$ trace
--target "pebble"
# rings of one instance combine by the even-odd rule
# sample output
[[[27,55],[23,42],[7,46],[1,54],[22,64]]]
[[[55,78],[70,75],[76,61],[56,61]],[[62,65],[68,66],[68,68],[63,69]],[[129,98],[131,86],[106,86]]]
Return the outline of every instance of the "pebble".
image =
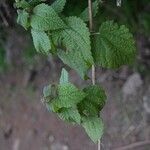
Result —
[[[55,143],[51,145],[51,150],[69,150],[68,146],[60,143]]]
[[[132,74],[131,76],[129,76],[122,89],[123,95],[125,96],[136,95],[134,94],[138,93],[138,89],[142,86],[143,82],[140,75],[141,74],[136,73]]]
[[[143,106],[146,112],[150,114],[150,85],[147,91],[143,97]]]

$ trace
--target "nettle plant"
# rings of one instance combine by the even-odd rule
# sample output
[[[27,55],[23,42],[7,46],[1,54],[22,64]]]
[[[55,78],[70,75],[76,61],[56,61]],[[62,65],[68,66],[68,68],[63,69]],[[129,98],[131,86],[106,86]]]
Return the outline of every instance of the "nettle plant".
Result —
[[[31,30],[34,45],[36,50],[41,53],[48,55],[50,54],[58,56],[64,63],[78,72],[82,79],[87,80],[92,80],[92,85],[86,87],[82,89],[77,88],[77,87],[68,81],[68,73],[64,68],[62,71],[59,84],[50,84],[44,88],[44,101],[48,109],[49,110],[57,114],[61,119],[70,123],[81,125],[85,130],[91,139],[96,143],[101,138],[104,129],[104,125],[100,115],[100,113],[104,106],[106,101],[106,95],[102,87],[95,83],[95,67],[97,66],[105,68],[118,68],[123,65],[132,63],[135,56],[135,43],[132,35],[127,28],[123,25],[120,26],[112,21],[107,21],[101,24],[102,25],[98,29],[94,31],[92,17],[95,17],[99,8],[100,0],[95,0],[92,4],[91,0],[88,0],[88,7],[78,16],[65,17],[62,13],[66,3],[66,0],[56,0],[50,5],[41,0],[32,0],[28,1],[22,0],[17,0],[15,5],[18,10],[18,17],[17,22],[23,26],[27,31],[27,29]],[[92,78],[88,77],[88,72],[92,67]],[[88,21],[90,25],[89,29],[87,25]]]

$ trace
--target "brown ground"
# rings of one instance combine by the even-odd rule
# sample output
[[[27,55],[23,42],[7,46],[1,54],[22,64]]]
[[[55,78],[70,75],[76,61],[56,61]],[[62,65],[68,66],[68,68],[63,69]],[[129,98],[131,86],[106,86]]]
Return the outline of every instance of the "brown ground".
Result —
[[[47,84],[54,81],[57,81],[61,70],[62,64],[56,60],[53,60],[54,64],[50,63],[46,66],[43,62],[32,72],[28,69],[24,67],[18,67],[0,75],[0,150],[97,150],[97,145],[92,143],[81,127],[71,125],[64,123],[53,114],[48,112],[40,100],[42,96],[42,88]],[[108,96],[107,103],[102,113],[105,124],[105,133],[101,142],[102,150],[116,150],[116,148],[131,144],[137,142],[150,140],[150,107],[149,103],[150,99],[150,79],[148,75],[143,77],[137,72],[124,66],[120,71],[113,71],[97,70],[97,81],[106,89]],[[84,84],[74,71],[70,71],[71,81],[77,85],[84,86]],[[145,145],[129,149],[132,150],[150,150],[150,145]],[[38,60],[36,63],[40,64]]]

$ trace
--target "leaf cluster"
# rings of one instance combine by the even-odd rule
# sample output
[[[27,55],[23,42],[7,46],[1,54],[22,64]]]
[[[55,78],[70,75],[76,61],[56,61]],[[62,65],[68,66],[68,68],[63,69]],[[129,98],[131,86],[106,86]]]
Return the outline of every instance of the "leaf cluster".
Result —
[[[57,0],[50,5],[43,3],[43,0],[34,1],[34,0],[28,2],[24,0],[20,0],[15,4],[18,9],[18,23],[22,25],[26,29],[30,29],[33,38],[33,42],[35,47],[37,51],[43,53],[47,55],[50,53],[56,55],[66,64],[77,71],[83,79],[87,79],[87,73],[93,64],[103,67],[108,68],[117,68],[121,66],[126,64],[130,64],[134,59],[135,51],[135,47],[133,37],[129,31],[125,26],[119,26],[112,21],[107,21],[101,24],[96,34],[91,35],[86,23],[88,20],[88,8],[85,9],[78,17],[74,16],[66,17],[61,14],[66,4],[66,0]],[[93,16],[96,16],[101,0],[95,0],[92,5],[93,9]]]
[[[45,87],[43,92],[44,96],[44,101],[49,111],[51,111],[57,114],[61,119],[70,123],[82,125],[91,139],[95,142],[99,139],[100,139],[103,133],[103,130],[104,126],[101,118],[99,112],[101,111],[105,104],[106,100],[106,96],[104,91],[101,87],[97,85],[89,86],[81,90],[79,89],[68,81],[68,75],[67,70],[63,69],[61,74],[60,83],[57,85],[49,85]]]

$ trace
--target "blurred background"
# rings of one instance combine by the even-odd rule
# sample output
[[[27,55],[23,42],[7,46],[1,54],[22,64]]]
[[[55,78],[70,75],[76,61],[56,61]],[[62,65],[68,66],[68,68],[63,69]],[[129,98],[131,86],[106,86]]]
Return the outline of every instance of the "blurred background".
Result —
[[[33,46],[32,40],[29,32],[25,31],[22,27],[16,24],[16,11],[13,6],[14,0],[0,0],[0,150],[96,150],[97,146],[90,140],[81,127],[71,125],[64,123],[53,114],[48,112],[41,101],[43,87],[48,84],[53,82],[57,82],[60,75],[61,68],[64,67],[63,63],[57,58],[48,57],[37,54]],[[130,66],[124,66],[118,70],[108,70],[100,68],[97,68],[97,82],[103,86],[107,92],[108,96],[107,103],[102,113],[105,124],[105,133],[101,142],[101,150],[150,150],[150,0],[122,0],[122,7],[116,7],[116,0],[104,0],[95,19],[95,27],[100,25],[104,20],[114,20],[121,24],[125,24],[134,35],[136,41],[137,51],[137,56],[134,64]],[[78,1],[76,0],[69,0],[64,11],[64,15],[78,15],[87,5],[87,0]],[[78,86],[82,87],[90,82],[83,82],[74,70],[68,68],[70,76],[70,80]],[[49,0],[48,3],[53,2]]]

